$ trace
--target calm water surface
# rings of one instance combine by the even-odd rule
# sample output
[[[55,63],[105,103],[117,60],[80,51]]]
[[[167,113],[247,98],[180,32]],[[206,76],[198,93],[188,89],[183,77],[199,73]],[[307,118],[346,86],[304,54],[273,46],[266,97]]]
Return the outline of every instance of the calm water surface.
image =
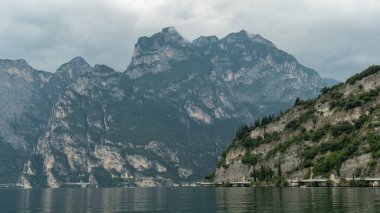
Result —
[[[134,212],[138,211],[155,212],[380,212],[380,188],[310,188],[304,189],[296,188],[194,188],[109,188],[87,189],[75,188],[53,189],[33,189],[29,190],[13,189],[0,189],[0,212]]]

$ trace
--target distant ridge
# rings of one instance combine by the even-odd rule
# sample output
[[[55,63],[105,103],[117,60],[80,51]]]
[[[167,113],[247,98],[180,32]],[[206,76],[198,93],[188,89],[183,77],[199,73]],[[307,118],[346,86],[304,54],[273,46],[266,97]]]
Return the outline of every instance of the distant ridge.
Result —
[[[330,78],[322,78],[322,83],[323,81],[324,86],[329,87],[336,85],[336,84],[340,83],[340,81]]]

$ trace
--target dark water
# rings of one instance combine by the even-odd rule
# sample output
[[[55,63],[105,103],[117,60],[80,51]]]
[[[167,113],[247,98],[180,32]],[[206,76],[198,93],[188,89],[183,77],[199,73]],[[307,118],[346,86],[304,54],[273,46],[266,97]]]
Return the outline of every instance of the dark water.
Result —
[[[305,189],[297,188],[104,188],[94,189],[67,188],[63,189],[34,189],[30,190],[12,189],[0,189],[0,212],[132,212],[136,211],[159,212],[380,212],[380,188],[309,188]]]

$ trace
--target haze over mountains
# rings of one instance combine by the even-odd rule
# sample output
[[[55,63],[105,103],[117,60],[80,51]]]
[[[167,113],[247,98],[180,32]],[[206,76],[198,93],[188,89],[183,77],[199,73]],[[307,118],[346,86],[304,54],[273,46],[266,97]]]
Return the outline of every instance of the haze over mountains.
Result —
[[[52,73],[35,70],[22,60],[0,60],[0,84],[1,111],[0,127],[1,147],[0,177],[2,182],[15,182],[24,187],[43,186],[58,187],[66,183],[85,182],[96,185],[117,185],[122,184],[137,186],[169,185],[201,180],[215,165],[219,153],[227,147],[237,128],[243,123],[249,123],[264,115],[274,114],[289,107],[297,97],[305,99],[317,96],[324,84],[317,72],[298,63],[294,57],[279,49],[269,41],[259,35],[253,35],[243,31],[232,33],[221,39],[214,36],[201,37],[191,42],[186,40],[174,28],[168,27],[150,37],[140,37],[136,43],[132,60],[123,74],[103,65],[90,66],[82,57],[76,57]]]

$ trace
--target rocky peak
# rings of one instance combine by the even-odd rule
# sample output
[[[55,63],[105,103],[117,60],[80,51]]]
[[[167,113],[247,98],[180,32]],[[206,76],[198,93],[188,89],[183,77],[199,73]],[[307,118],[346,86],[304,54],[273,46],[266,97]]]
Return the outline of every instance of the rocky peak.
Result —
[[[228,44],[244,43],[249,42],[253,42],[263,44],[263,45],[275,48],[277,47],[271,42],[260,35],[258,34],[251,34],[244,30],[241,30],[240,32],[228,34],[228,35],[222,39],[224,41]]]
[[[68,77],[68,78],[72,78],[77,77],[85,72],[90,71],[91,69],[91,67],[82,57],[78,56],[72,59],[68,62],[62,65],[58,68],[56,73],[60,75],[64,75]]]
[[[6,59],[0,59],[0,66],[9,66],[26,67],[30,67],[28,63],[23,59],[12,60]]]
[[[81,57],[81,56],[77,56],[75,57],[68,62],[70,64],[85,64],[89,66],[89,64],[85,61],[86,60]]]
[[[0,59],[0,66],[1,70],[3,70],[7,71],[9,69],[7,68],[12,68],[21,70],[26,71],[34,69],[24,60],[22,59],[13,60],[5,59]]]
[[[116,71],[109,67],[105,65],[101,65],[97,64],[94,67],[94,69],[93,74],[94,74],[98,76],[106,76],[116,73]]]
[[[169,61],[180,61],[186,58],[189,53],[189,48],[191,47],[191,43],[184,39],[177,31],[174,27],[167,27],[160,32],[155,34],[150,37],[140,37],[135,45],[134,51],[131,64],[127,67],[126,74],[131,78],[137,78],[147,73],[151,73],[166,72],[170,70]],[[146,65],[147,69],[141,69]]]
[[[248,31],[242,30],[240,32],[232,33],[228,34],[227,36],[222,39],[224,41],[229,44],[232,43],[241,42],[245,42],[249,41],[249,36],[247,32]]]
[[[149,37],[144,36],[139,38],[137,43],[135,46],[135,54],[133,55],[136,55],[136,51],[144,51],[155,50],[161,47],[166,46],[186,46],[190,43],[182,37],[174,27],[168,27],[163,29],[162,30],[162,31],[153,35]]]
[[[57,99],[60,93],[68,86],[73,82],[77,80],[80,76],[84,74],[84,73],[91,72],[93,68],[81,57],[77,56],[68,62],[60,66],[54,74],[52,78],[49,83],[49,87],[50,93],[49,97],[51,98],[53,102]]]
[[[204,46],[212,44],[215,44],[219,42],[219,39],[215,36],[200,36],[199,38],[195,39],[192,43],[193,45],[198,46]]]
[[[41,73],[43,76],[42,72],[33,69],[26,61],[22,59],[14,60],[0,59],[0,73],[2,72],[15,77],[20,80],[27,81],[25,82],[32,83],[36,81],[39,81],[39,77],[38,77],[37,73]]]
[[[273,44],[273,43],[266,39],[261,36],[262,35],[257,34],[254,34],[250,35],[251,42],[252,41],[257,42],[265,45],[268,46],[275,48],[277,47]]]
[[[114,70],[106,65],[100,64],[96,64],[94,67],[94,71],[103,72],[115,72]]]
[[[161,33],[163,36],[166,42],[185,42],[185,40],[178,32],[174,27],[167,27],[162,29]]]

